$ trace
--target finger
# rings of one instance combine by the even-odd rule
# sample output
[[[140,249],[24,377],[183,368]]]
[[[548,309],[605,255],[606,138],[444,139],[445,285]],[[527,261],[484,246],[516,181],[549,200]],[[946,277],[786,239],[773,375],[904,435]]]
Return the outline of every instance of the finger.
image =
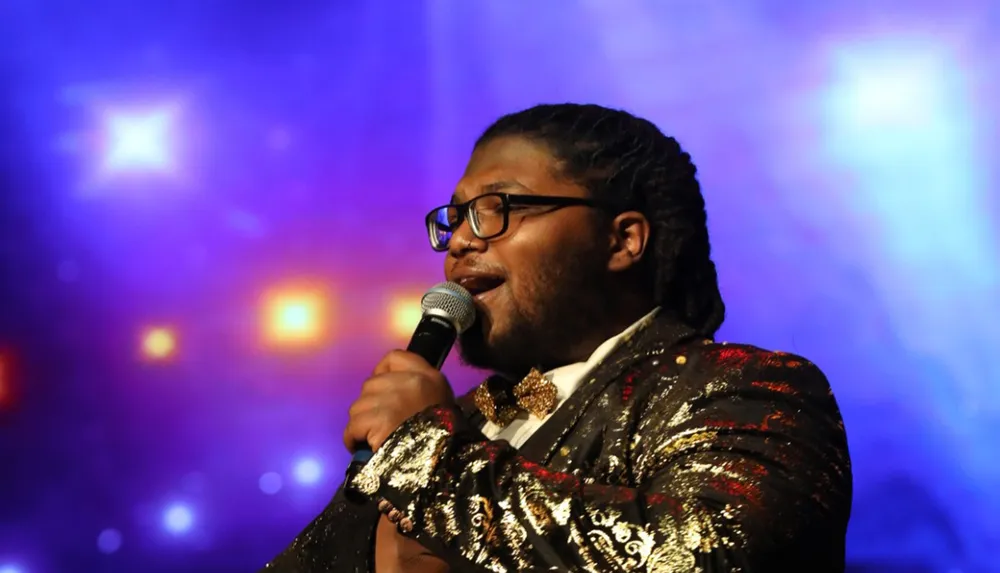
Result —
[[[356,445],[356,441],[354,438],[354,432],[351,426],[352,422],[350,420],[344,430],[342,437],[342,441],[346,449],[353,454],[355,450]]]
[[[366,438],[366,442],[371,448],[373,452],[377,452],[380,449],[382,444],[388,439],[389,434],[373,429],[368,433],[368,437]]]
[[[392,350],[382,357],[373,370],[373,376],[376,376],[387,373],[391,371],[390,365],[394,359],[392,357],[396,354],[406,352],[400,349]]]
[[[432,365],[424,358],[414,353],[397,349],[386,354],[376,367],[375,374],[379,374],[387,372],[399,372],[403,371],[416,372],[436,372]]]
[[[398,523],[398,528],[404,533],[411,533],[414,527],[412,521],[406,517],[402,517]],[[429,554],[434,555],[428,550],[424,550],[427,552],[423,554]]]
[[[353,453],[359,449],[364,444],[368,443],[368,436],[378,420],[378,416],[370,411],[362,414],[352,417],[345,428],[343,436],[343,441],[346,449]]]
[[[349,418],[354,418],[367,413],[377,411],[379,404],[377,397],[368,393],[361,396],[350,405],[348,412]]]
[[[385,416],[378,412],[367,412],[349,420],[344,432],[343,440],[346,448],[353,453],[367,445],[373,452],[377,451],[387,438],[392,430],[386,422]]]
[[[403,372],[387,372],[373,376],[362,383],[361,396],[382,396],[387,394],[394,395],[399,389],[401,385],[406,384],[409,379],[412,378],[412,372],[407,371]]]

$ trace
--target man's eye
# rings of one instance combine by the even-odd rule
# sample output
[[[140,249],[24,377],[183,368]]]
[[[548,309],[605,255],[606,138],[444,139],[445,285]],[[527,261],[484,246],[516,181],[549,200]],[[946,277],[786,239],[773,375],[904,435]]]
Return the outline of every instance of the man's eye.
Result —
[[[489,215],[495,215],[503,213],[503,205],[497,205],[495,206],[485,206],[480,209],[476,209],[479,213]]]

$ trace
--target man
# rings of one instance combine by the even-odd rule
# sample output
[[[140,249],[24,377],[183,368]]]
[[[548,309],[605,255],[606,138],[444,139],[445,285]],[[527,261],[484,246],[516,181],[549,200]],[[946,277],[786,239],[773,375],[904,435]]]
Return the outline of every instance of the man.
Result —
[[[830,572],[844,569],[844,542],[851,501],[851,478],[846,439],[838,408],[822,372],[801,357],[712,341],[725,313],[709,248],[704,202],[689,155],[648,121],[595,105],[541,105],[500,119],[483,134],[449,205],[432,211],[426,219],[433,249],[445,252],[445,276],[475,294],[478,322],[458,340],[463,361],[494,374],[476,390],[456,401],[445,378],[422,359],[400,350],[388,353],[351,407],[344,439],[350,450],[367,441],[376,455],[347,486],[364,495],[365,503],[348,502],[342,487],[326,510],[265,570],[281,572],[358,571],[645,571],[670,572],[765,571]]]

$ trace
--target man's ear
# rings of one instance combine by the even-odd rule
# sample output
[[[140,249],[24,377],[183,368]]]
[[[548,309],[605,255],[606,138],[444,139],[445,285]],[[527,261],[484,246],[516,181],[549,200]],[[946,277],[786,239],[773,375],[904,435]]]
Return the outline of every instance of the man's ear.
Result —
[[[643,259],[648,248],[651,228],[648,219],[641,213],[637,211],[627,211],[617,215],[612,221],[611,236],[611,250],[608,262],[608,270],[615,272],[621,272],[634,267]]]

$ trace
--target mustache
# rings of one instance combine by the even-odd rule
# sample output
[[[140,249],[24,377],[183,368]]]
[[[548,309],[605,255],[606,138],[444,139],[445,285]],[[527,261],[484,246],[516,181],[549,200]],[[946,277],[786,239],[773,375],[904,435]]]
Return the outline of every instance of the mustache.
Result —
[[[507,274],[504,268],[501,266],[473,260],[469,262],[457,262],[452,265],[446,275],[453,276],[457,274],[472,274],[488,276],[494,276],[502,278],[506,278]]]

